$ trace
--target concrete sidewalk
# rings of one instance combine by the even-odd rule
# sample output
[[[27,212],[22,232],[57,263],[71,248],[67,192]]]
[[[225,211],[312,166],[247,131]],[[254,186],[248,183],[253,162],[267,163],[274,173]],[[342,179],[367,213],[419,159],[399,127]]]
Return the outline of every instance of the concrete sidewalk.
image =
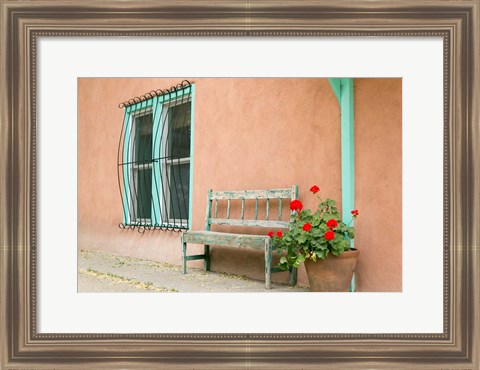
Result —
[[[302,287],[291,287],[287,285],[272,283],[272,290],[265,289],[265,282],[250,279],[243,276],[205,271],[189,267],[185,276],[182,272],[180,266],[127,257],[119,256],[103,252],[81,250],[78,254],[78,292],[207,292],[211,293],[254,292],[271,293],[278,292],[309,292],[308,288]]]

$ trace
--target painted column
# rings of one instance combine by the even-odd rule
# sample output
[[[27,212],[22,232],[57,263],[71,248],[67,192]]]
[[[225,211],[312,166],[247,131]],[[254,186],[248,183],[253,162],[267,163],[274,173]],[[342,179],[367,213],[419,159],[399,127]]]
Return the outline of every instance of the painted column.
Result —
[[[354,87],[354,82],[353,78],[329,78],[329,82],[336,96],[340,106],[341,116],[341,152],[342,174],[342,221],[347,224],[351,222],[352,227],[354,222],[350,213],[354,208]],[[355,282],[353,277],[350,291],[355,291]],[[355,248],[353,239],[351,242],[351,248]]]

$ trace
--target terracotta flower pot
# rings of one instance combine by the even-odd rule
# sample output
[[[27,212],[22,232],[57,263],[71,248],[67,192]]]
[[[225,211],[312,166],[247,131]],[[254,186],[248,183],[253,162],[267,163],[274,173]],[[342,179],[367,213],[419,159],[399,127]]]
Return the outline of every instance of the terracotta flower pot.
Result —
[[[359,250],[354,249],[337,256],[330,255],[325,259],[314,262],[310,260],[304,261],[310,285],[310,290],[317,292],[348,292],[353,274],[356,268],[359,254]]]

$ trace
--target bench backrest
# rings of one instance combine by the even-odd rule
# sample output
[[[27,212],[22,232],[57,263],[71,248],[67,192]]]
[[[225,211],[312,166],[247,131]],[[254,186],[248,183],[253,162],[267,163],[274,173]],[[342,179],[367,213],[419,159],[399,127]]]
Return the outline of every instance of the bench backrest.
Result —
[[[289,225],[289,221],[282,221],[282,209],[284,200],[291,201],[297,199],[298,193],[298,186],[294,184],[291,188],[281,189],[252,190],[236,191],[215,191],[209,190],[208,195],[205,230],[210,230],[211,225],[249,226],[276,228],[287,228]],[[231,218],[230,211],[232,201],[241,201],[241,213],[240,218]],[[255,205],[253,219],[246,219],[245,216],[246,201]],[[218,205],[221,201],[226,202],[226,214],[224,218],[218,218]],[[259,219],[259,207],[265,207],[265,219]],[[270,214],[270,205],[276,202],[277,211],[275,215]],[[261,200],[263,205],[259,206]]]

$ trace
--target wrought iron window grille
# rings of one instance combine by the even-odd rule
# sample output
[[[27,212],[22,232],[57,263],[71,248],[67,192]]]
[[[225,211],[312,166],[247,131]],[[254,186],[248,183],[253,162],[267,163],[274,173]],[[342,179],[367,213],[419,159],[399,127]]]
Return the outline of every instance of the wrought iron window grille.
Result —
[[[147,230],[163,230],[180,231],[188,228],[190,214],[191,146],[193,84],[185,79],[179,84],[170,88],[152,91],[119,104],[119,108],[124,109],[124,118],[117,152],[118,176],[118,185],[122,203],[123,219],[119,226],[123,229],[136,229],[140,232]]]

